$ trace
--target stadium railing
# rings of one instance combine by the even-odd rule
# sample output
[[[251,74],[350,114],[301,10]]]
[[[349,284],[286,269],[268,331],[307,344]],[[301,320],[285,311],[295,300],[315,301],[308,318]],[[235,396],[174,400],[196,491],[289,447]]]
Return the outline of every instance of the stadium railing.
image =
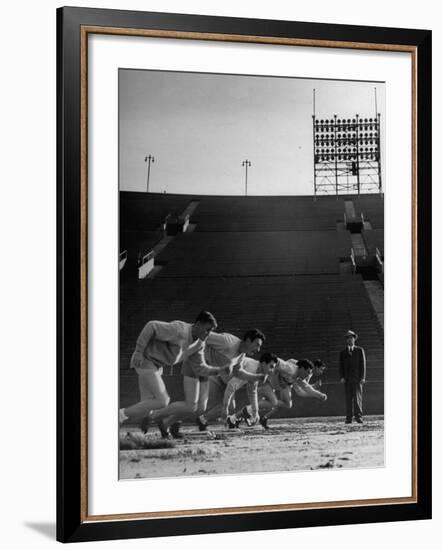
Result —
[[[351,248],[350,259],[352,266],[352,270],[355,275],[357,269],[356,264],[355,257],[355,253],[353,248]]]
[[[124,267],[126,263],[128,255],[127,250],[125,250],[119,254],[119,270],[122,270]]]
[[[154,251],[150,251],[150,252],[141,257],[139,266],[138,267],[138,278],[141,279],[145,278],[153,269],[154,267]]]

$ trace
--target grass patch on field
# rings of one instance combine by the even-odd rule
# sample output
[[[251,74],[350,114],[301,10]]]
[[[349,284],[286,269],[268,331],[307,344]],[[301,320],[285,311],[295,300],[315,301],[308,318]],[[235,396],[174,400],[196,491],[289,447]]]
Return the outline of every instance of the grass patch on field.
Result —
[[[175,447],[175,442],[170,440],[164,439],[149,439],[146,435],[139,433],[134,433],[128,432],[125,434],[120,434],[120,450],[127,450],[150,449],[170,449]]]

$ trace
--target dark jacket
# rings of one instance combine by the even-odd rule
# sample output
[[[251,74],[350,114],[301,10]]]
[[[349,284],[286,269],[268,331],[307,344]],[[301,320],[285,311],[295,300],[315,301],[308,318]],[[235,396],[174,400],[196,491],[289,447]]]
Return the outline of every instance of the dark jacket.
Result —
[[[340,352],[340,361],[339,370],[340,378],[343,378],[348,381],[360,382],[366,378],[366,360],[363,348],[355,345],[352,354],[350,353],[348,348]]]

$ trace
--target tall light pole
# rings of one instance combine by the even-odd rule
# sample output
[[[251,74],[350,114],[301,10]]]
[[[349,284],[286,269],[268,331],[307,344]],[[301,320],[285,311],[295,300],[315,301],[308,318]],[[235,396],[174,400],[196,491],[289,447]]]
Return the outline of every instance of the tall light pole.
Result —
[[[151,162],[153,163],[155,162],[155,158],[150,153],[147,157],[146,155],[144,161],[148,164],[147,175],[147,192],[149,192],[150,173],[150,170]]]
[[[251,162],[247,159],[242,162],[242,166],[246,167],[245,168],[245,196],[247,196],[247,192],[248,176],[248,167],[252,166],[251,165]]]

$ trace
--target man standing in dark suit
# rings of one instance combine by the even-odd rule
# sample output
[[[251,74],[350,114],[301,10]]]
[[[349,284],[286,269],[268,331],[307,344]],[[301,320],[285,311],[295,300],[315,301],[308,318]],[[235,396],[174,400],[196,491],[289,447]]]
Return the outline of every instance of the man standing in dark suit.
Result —
[[[345,334],[346,342],[346,349],[340,353],[340,365],[339,369],[341,381],[345,387],[346,413],[346,423],[351,424],[353,415],[357,423],[363,423],[362,399],[363,387],[366,376],[366,361],[364,349],[354,344],[359,336],[354,332],[350,330]]]

